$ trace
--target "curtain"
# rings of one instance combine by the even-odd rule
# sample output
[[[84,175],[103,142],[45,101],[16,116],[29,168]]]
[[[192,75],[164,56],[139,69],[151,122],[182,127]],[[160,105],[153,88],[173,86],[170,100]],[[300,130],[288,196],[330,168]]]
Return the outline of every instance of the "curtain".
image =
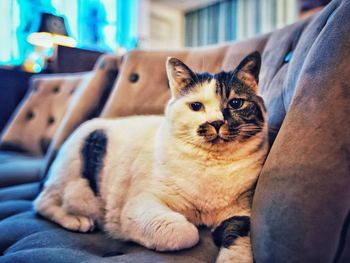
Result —
[[[268,32],[294,22],[297,20],[297,0],[223,0],[206,7],[190,11],[185,14],[185,21],[186,29],[185,42],[186,46],[199,46],[224,42],[226,41],[243,39],[258,34]]]

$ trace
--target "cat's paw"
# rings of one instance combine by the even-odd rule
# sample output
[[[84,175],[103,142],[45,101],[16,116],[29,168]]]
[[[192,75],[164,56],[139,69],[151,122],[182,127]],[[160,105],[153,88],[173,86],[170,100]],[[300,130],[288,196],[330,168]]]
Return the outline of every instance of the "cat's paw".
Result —
[[[215,263],[254,263],[253,256],[250,241],[250,237],[238,237],[231,246],[227,247],[221,247],[218,256]]]
[[[85,233],[86,232],[93,231],[95,226],[94,222],[91,218],[80,216],[69,216],[69,218],[64,218],[66,219],[62,222],[61,223],[62,226],[67,229],[72,231],[76,231]]]
[[[199,239],[199,235],[197,227],[192,224],[188,222],[174,222],[163,225],[165,227],[159,227],[157,235],[158,240],[156,242],[155,249],[158,251],[168,251],[179,250],[188,248],[192,247],[198,243]]]
[[[235,251],[231,251],[230,249],[223,248],[225,249],[221,249],[215,263],[254,263],[253,258],[251,253],[236,253]]]

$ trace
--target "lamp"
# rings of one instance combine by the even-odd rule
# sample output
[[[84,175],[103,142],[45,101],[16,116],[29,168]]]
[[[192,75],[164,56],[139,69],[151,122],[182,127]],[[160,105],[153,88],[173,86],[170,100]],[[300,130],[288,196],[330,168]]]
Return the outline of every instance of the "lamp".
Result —
[[[64,17],[51,14],[47,13],[42,13],[40,19],[40,23],[38,29],[37,29],[27,37],[27,41],[31,44],[35,46],[35,50],[31,53],[29,55],[23,64],[24,70],[37,73],[43,70],[47,72],[53,72],[55,71],[53,62],[56,56],[57,49],[57,45],[72,47],[76,47],[76,40],[68,35],[67,25]]]
[[[68,36],[65,20],[63,17],[47,13],[41,13],[41,20],[39,28],[37,32],[33,32],[28,36],[27,41],[33,45],[45,47],[53,47],[55,44],[64,46],[75,47],[77,43],[75,39]]]

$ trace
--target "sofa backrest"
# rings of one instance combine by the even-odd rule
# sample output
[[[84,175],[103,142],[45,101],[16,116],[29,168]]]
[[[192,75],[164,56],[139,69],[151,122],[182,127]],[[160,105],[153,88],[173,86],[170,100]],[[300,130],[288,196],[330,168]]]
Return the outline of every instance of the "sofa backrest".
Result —
[[[227,44],[218,46],[173,51],[157,51],[137,50],[129,52],[123,59],[117,82],[109,99],[103,111],[101,116],[106,118],[142,114],[163,114],[165,103],[170,99],[170,92],[167,78],[165,70],[165,64],[167,57],[172,56],[180,59],[193,69],[200,72],[205,71],[213,73],[223,70],[229,70],[236,66],[240,59],[250,52],[257,50],[262,51],[269,35],[265,35],[247,41]]]
[[[303,30],[310,20],[308,19],[269,34],[263,35],[243,41],[230,43],[218,46],[188,49],[176,51],[161,51],[139,50],[131,51],[124,57],[118,78],[112,93],[103,111],[101,116],[107,118],[143,114],[163,114],[165,105],[170,96],[169,88],[165,70],[165,61],[168,56],[174,56],[182,60],[195,71],[205,71],[213,73],[223,70],[228,71],[234,69],[244,56],[256,50],[260,51],[263,57],[260,78],[260,92],[266,103],[269,117],[270,139],[272,143],[284,118],[296,84],[288,81],[287,75],[294,75],[289,70],[289,65],[293,59],[293,51],[297,44]]]
[[[66,139],[80,124],[89,119],[99,116],[110,94],[117,76],[121,61],[121,59],[111,54],[105,54],[100,57],[95,65],[94,69],[84,81],[83,85],[84,87],[79,94],[69,105],[66,113],[61,123],[53,137],[50,145],[45,157],[41,172],[44,177],[59,148]]]
[[[350,107],[350,0],[332,0],[321,12],[294,31],[298,40],[291,48],[293,55],[287,66],[280,67],[280,76],[263,87],[270,89],[279,84],[282,92],[280,101],[281,107],[287,113],[266,161],[258,182],[254,197],[251,226],[255,263],[274,262],[334,262],[341,263],[350,262],[350,190],[350,125],[349,121]],[[268,50],[278,56],[280,45],[277,41],[286,39],[282,31],[274,32],[276,44],[268,43],[265,49],[264,62],[272,65],[279,62],[267,54]],[[266,77],[275,73],[266,72]],[[270,110],[270,115],[278,115]]]
[[[46,151],[51,139],[63,118],[66,110],[70,102],[79,88],[82,81],[86,74],[70,74],[65,76],[49,75],[40,75],[31,79],[30,87],[27,94],[19,105],[5,128],[1,137],[0,148],[3,150],[13,150],[27,153],[38,156],[42,156]]]
[[[113,55],[105,55],[100,58],[92,72],[68,74],[41,75],[33,77],[27,94],[17,108],[0,138],[0,149],[24,152],[36,156],[44,156],[50,146],[51,151],[58,148],[70,133],[82,122],[90,118],[98,116],[108,96],[118,71],[118,59]]]

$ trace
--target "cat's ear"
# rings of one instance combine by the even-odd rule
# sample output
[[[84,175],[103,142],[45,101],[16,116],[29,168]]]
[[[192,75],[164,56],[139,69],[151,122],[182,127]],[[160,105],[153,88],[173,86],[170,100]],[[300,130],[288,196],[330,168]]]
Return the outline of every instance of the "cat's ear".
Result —
[[[178,59],[173,57],[168,57],[167,61],[166,62],[166,70],[172,95],[174,97],[175,97],[182,94],[189,86],[193,84],[195,76],[191,69]]]
[[[238,66],[235,71],[237,75],[237,77],[247,85],[255,90],[257,89],[257,85],[259,81],[259,76],[261,65],[261,57],[260,52],[256,51],[248,55],[242,60]]]

